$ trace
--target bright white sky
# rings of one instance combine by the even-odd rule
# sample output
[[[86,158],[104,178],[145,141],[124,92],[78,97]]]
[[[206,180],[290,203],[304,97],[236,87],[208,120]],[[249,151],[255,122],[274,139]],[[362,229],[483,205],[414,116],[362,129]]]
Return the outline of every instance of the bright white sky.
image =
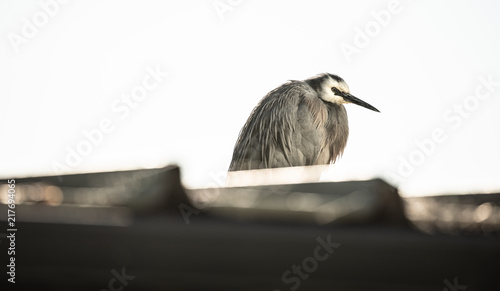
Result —
[[[65,164],[72,173],[162,166],[173,163],[181,165],[184,183],[191,187],[202,187],[211,183],[228,167],[237,136],[252,109],[267,92],[290,79],[304,79],[321,72],[336,73],[347,81],[353,94],[380,109],[381,114],[353,105],[347,105],[351,133],[343,158],[329,169],[327,177],[333,180],[360,179],[381,177],[399,186],[403,195],[423,195],[440,193],[500,191],[500,82],[500,17],[500,3],[496,1],[254,1],[237,0],[191,1],[71,1],[63,4],[54,0],[28,1],[0,1],[0,126],[2,137],[0,147],[0,174],[1,178],[55,174],[54,163]],[[107,132],[93,146],[83,132],[95,132],[102,121]],[[77,150],[79,143],[87,155],[69,165],[65,161],[71,150]],[[119,98],[132,92],[146,92],[141,101],[128,105]],[[150,70],[159,70],[156,76],[161,83],[152,78]],[[425,140],[423,150],[415,143]],[[149,89],[144,91],[143,80]],[[342,51],[351,48],[350,54]]]

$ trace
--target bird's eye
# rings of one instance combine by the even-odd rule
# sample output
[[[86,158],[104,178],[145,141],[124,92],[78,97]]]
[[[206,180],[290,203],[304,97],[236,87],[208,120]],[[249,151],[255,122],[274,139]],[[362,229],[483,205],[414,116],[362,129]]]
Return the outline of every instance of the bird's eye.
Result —
[[[331,89],[334,94],[339,95],[340,95],[340,90],[338,88],[334,87],[331,88],[333,89]]]

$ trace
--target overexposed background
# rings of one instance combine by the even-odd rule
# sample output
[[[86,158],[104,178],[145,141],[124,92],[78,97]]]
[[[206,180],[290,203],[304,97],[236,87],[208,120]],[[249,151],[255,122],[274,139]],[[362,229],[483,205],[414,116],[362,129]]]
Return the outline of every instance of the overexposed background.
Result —
[[[174,162],[181,166],[184,183],[190,187],[201,187],[218,182],[229,164],[238,133],[253,108],[268,91],[291,79],[304,79],[322,72],[336,73],[347,81],[353,94],[378,108],[381,114],[353,105],[347,105],[351,133],[344,155],[325,175],[325,179],[339,180],[381,177],[400,187],[402,195],[425,195],[442,193],[500,191],[500,33],[499,3],[495,1],[258,1],[232,0],[198,1],[12,1],[0,1],[0,174],[1,178],[59,174],[57,165],[63,165],[67,173],[76,173],[163,166]],[[161,71],[161,81],[138,102],[126,104],[121,98],[132,93],[154,69]],[[95,132],[104,119],[109,128],[94,145],[83,132]],[[73,156],[79,145],[84,152],[78,160]]]

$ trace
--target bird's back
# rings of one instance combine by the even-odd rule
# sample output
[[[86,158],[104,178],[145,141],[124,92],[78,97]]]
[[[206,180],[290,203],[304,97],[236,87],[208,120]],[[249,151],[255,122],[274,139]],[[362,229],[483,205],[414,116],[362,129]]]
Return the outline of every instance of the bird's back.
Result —
[[[334,161],[337,156],[341,154],[346,144],[348,132],[347,121],[347,115],[342,105],[328,104],[319,99],[316,93],[306,82],[298,81],[290,81],[267,94],[254,109],[241,131],[235,146],[232,160],[229,170],[231,171],[324,164]]]

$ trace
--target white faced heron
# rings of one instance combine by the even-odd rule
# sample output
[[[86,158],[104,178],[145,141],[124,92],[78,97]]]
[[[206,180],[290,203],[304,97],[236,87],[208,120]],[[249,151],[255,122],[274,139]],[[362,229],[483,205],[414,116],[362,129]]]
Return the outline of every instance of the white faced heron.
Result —
[[[269,92],[254,109],[240,133],[236,143],[229,171],[328,164],[333,162],[342,154],[346,144],[349,132],[347,114],[343,104],[352,103],[379,112],[376,108],[350,94],[349,88],[343,79],[336,75],[324,73],[303,81],[290,81]]]

